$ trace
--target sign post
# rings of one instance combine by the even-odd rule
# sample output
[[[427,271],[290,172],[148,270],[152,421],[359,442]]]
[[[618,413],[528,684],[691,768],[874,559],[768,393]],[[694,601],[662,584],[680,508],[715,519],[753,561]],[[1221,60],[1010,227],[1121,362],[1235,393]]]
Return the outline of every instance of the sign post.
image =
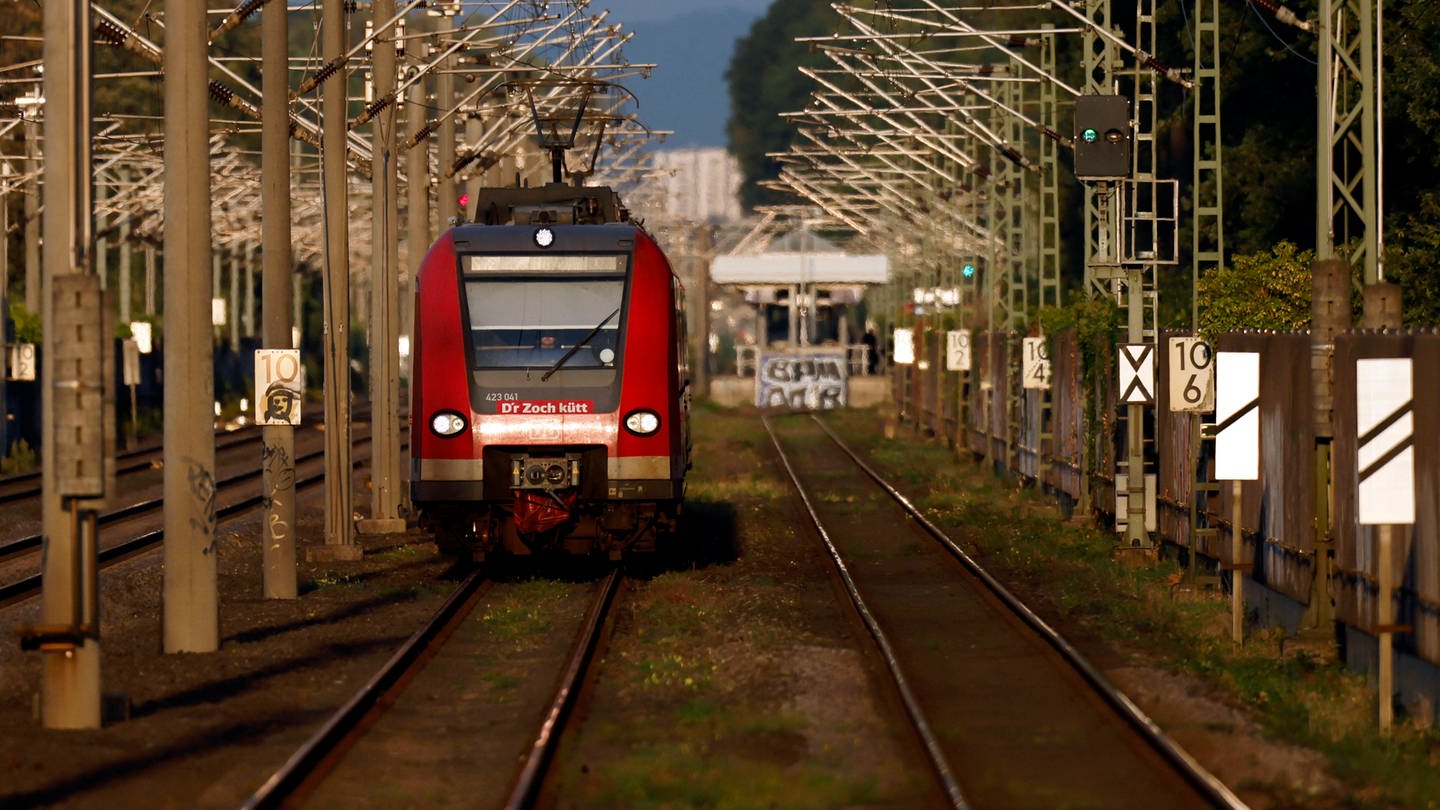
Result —
[[[1215,360],[1217,384],[1216,401],[1216,422],[1213,428],[1216,444],[1216,479],[1232,481],[1232,526],[1231,561],[1221,567],[1232,571],[1232,639],[1237,645],[1243,642],[1243,592],[1244,574],[1251,566],[1243,562],[1242,517],[1242,480],[1257,480],[1259,463],[1259,352],[1218,352]]]
[[[1116,530],[1124,537],[1122,548],[1150,550],[1153,546],[1150,533],[1155,527],[1152,502],[1156,487],[1152,483],[1155,477],[1144,473],[1144,406],[1154,403],[1155,352],[1152,343],[1119,344],[1117,362],[1120,404],[1127,406],[1126,433],[1127,457],[1124,463],[1125,473],[1119,473],[1120,460],[1116,459]]]
[[[1409,626],[1396,624],[1393,595],[1396,564],[1392,546],[1395,526],[1415,523],[1413,389],[1412,362],[1411,358],[1357,359],[1356,376],[1358,523],[1377,527],[1377,621],[1373,628],[1378,640],[1378,677],[1379,731],[1388,736],[1393,724],[1393,634],[1412,630]]]
[[[140,381],[140,345],[133,337],[122,341],[122,383],[129,388],[130,400],[130,416],[131,426],[129,439],[127,446],[135,442],[138,432],[138,404],[137,387]]]
[[[959,372],[956,385],[956,396],[957,402],[955,448],[968,448],[968,399],[967,394],[970,371],[972,367],[972,349],[971,330],[962,328],[946,332],[946,370]]]

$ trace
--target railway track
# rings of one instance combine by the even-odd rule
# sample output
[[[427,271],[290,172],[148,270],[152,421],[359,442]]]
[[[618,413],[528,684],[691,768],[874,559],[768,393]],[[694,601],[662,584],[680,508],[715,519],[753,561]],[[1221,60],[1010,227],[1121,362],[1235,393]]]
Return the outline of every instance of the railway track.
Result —
[[[0,505],[39,497],[41,493],[41,471],[35,470],[0,478]],[[133,449],[116,454],[116,477],[153,468],[161,456],[163,448],[158,444]],[[259,429],[251,427],[233,431],[216,431],[216,452],[259,441]]]
[[[423,627],[416,631],[359,690],[289,757],[244,803],[244,808],[276,808],[303,805],[315,792],[326,790],[345,757],[375,729],[381,715],[407,698],[406,688],[446,644],[475,644],[474,639],[457,632],[495,584],[476,571],[466,578]],[[505,801],[505,808],[529,808],[536,804],[594,658],[624,573],[616,567],[596,586],[567,658],[561,667],[557,685],[523,753],[523,760]],[[365,792],[366,785],[356,783],[356,778],[375,778],[376,767],[348,770],[344,790]],[[452,736],[443,739],[446,746],[465,749],[465,742]],[[454,773],[435,773],[427,776],[442,783],[455,777]],[[469,768],[484,768],[482,762],[468,761]],[[468,650],[459,652],[467,661],[475,660]]]
[[[35,470],[0,477],[0,505],[38,497],[41,493],[41,471]],[[153,468],[163,455],[163,444],[155,443],[116,452],[115,471],[116,477]],[[260,442],[261,428],[254,424],[236,429],[216,429],[215,434],[217,453],[232,448]],[[304,414],[304,424],[311,424],[321,418],[320,409],[310,408]],[[353,421],[364,421],[369,418],[367,413],[358,413],[352,416]],[[3,559],[3,548],[0,548],[0,559]]]
[[[257,467],[217,480],[216,502],[222,504],[216,511],[217,526],[260,506],[264,501],[264,494],[253,488],[264,472]],[[102,569],[158,546],[164,540],[163,528],[148,527],[133,531],[125,539],[115,540],[102,536],[97,557]],[[164,498],[150,498],[105,511],[96,519],[99,526],[117,526],[127,521],[154,521],[162,511]],[[42,536],[37,534],[19,538],[0,546],[0,562],[13,571],[25,567],[25,556],[35,558],[37,568]],[[40,593],[42,574],[36,572],[0,584],[0,609],[31,598]],[[296,455],[296,491],[324,482],[323,447]],[[257,430],[252,437],[228,446],[260,442],[260,435]],[[353,440],[356,447],[370,443],[370,436],[358,436]],[[369,459],[367,455],[352,459],[352,467],[358,468]],[[301,474],[302,465],[309,469]]]
[[[1245,807],[1232,792],[1201,767],[1053,629],[925,517],[899,491],[860,459],[820,419],[764,419],[785,469],[884,663],[939,785],[954,807],[1088,806]],[[792,460],[805,453],[803,469]]]

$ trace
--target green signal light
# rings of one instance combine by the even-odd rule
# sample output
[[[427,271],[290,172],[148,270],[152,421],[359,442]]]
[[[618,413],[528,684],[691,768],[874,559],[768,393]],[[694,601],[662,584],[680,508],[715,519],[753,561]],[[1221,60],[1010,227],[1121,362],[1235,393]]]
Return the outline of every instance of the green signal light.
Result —
[[[1093,128],[1085,128],[1081,134],[1082,140],[1086,143],[1095,143],[1098,139],[1098,131]]]
[[[964,278],[970,278],[974,277],[976,270],[975,266],[972,264],[965,264],[962,268],[962,274]]]

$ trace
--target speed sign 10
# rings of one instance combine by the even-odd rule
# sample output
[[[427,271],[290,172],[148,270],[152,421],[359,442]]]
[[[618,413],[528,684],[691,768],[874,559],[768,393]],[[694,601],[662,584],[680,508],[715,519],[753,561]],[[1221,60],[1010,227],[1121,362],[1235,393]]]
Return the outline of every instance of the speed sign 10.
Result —
[[[1214,375],[1213,354],[1209,345],[1203,339],[1192,337],[1169,339],[1169,394],[1170,410],[1177,412],[1210,412],[1215,410]]]

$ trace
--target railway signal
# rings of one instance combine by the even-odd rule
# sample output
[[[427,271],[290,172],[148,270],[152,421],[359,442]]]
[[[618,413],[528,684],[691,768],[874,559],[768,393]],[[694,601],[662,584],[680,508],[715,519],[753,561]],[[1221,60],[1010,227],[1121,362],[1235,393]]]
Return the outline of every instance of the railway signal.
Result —
[[[1132,131],[1129,98],[1117,95],[1080,95],[1075,102],[1075,138],[1074,173],[1076,178],[1084,180],[1115,179],[1129,177],[1132,171],[1131,150]]]

